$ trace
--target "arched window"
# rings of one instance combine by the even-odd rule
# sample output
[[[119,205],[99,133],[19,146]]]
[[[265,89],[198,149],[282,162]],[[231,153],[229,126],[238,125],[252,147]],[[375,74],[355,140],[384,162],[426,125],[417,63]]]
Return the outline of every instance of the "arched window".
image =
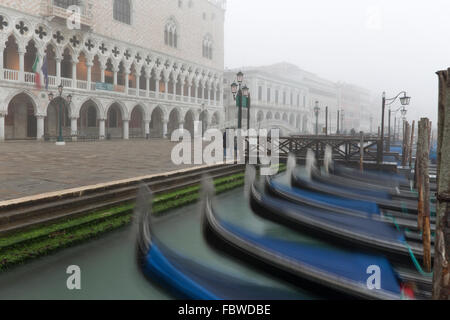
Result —
[[[128,24],[131,24],[131,7],[130,0],[114,0],[114,2],[113,15],[115,20]]]
[[[165,27],[164,34],[165,44],[169,46],[174,48],[178,48],[178,38],[177,25],[176,21],[172,18],[170,18]]]
[[[202,53],[203,57],[212,60],[213,58],[213,43],[212,38],[210,35],[206,35],[203,40],[202,51]]]

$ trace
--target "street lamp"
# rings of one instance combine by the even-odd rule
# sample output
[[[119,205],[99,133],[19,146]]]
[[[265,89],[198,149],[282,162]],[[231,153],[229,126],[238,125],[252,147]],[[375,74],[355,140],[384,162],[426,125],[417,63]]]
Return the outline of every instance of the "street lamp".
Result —
[[[320,134],[319,133],[318,126],[318,118],[320,110],[319,106],[319,102],[317,100],[315,103],[314,111],[316,119],[316,135]]]
[[[251,109],[250,102],[250,98],[251,100],[249,88],[245,85],[242,89],[243,93],[243,96],[246,98],[247,102],[247,113],[248,111],[247,118],[247,130],[251,129],[250,128],[250,107]]]
[[[233,95],[234,100],[238,99],[239,100],[239,104],[238,109],[239,107],[238,116],[238,129],[242,129],[243,101],[243,97],[246,97],[248,99],[248,103],[249,105],[250,94],[249,89],[245,84],[243,88],[242,85],[244,78],[244,74],[240,71],[236,74],[236,79],[237,83],[233,82],[231,85],[231,91]],[[250,106],[248,105],[249,108],[248,113],[248,125],[250,122]]]
[[[64,146],[65,142],[63,136],[62,128],[63,116],[63,102],[68,104],[69,105],[71,104],[72,100],[72,95],[69,94],[66,99],[62,96],[64,88],[62,84],[61,83],[58,87],[58,91],[60,100],[59,107],[59,134],[57,140],[56,145],[60,146]],[[54,95],[51,91],[48,95],[49,100],[51,103],[54,99]]]
[[[383,92],[382,103],[382,117],[381,138],[381,144],[382,150],[385,150],[384,139],[384,125],[385,111],[385,107],[394,104],[396,100],[400,97],[400,101],[403,107],[404,106],[405,107],[409,105],[411,100],[411,96],[410,98],[405,91],[403,91],[393,98],[389,99],[386,98],[386,94],[387,93]],[[389,129],[388,127],[389,134],[388,141],[386,146],[386,150],[390,150],[390,137],[391,123],[390,125],[391,119],[391,112],[389,112]],[[399,96],[404,95],[401,97]]]

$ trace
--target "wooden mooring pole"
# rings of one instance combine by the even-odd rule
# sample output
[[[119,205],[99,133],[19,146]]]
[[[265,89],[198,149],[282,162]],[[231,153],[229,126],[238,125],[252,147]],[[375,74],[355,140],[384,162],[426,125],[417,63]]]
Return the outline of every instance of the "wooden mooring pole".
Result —
[[[411,137],[409,149],[409,167],[412,168],[412,158],[414,142],[415,125],[415,121],[413,121],[412,126],[411,133]]]
[[[402,166],[405,167],[406,167],[408,160],[409,151],[410,145],[410,128],[411,128],[408,122],[406,120],[404,123],[403,140],[403,142],[402,147],[403,145],[402,152]]]
[[[450,69],[438,72],[439,82],[438,131],[438,146],[437,153],[438,157],[437,178],[437,205],[436,228],[433,288],[433,299],[450,300],[450,258],[449,254],[450,244],[450,226],[449,222],[450,212]]]
[[[430,190],[429,167],[430,150],[429,146],[430,140],[430,128],[431,124],[428,118],[423,118],[420,123],[422,135],[419,139],[422,139],[420,153],[418,154],[421,179],[421,195],[419,201],[419,206],[421,206],[422,222],[423,243],[424,259],[424,271],[430,273],[431,271],[431,240],[430,217]]]
[[[360,135],[360,169],[362,173],[364,170],[364,151],[365,147],[364,142],[364,134],[361,130]]]

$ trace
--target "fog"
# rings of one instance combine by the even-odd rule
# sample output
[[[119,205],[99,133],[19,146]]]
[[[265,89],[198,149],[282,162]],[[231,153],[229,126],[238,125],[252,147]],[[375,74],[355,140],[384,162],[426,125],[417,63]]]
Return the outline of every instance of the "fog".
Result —
[[[313,0],[306,1],[294,0],[228,0],[225,33],[225,66],[231,68],[243,66],[256,66],[284,61],[296,64],[301,68],[333,81],[342,81],[362,86],[381,96],[384,90],[390,98],[405,89],[412,98],[408,119],[413,120],[426,116],[435,122],[437,118],[437,107],[438,85],[436,71],[450,67],[450,2],[446,0],[420,1],[414,0]]]

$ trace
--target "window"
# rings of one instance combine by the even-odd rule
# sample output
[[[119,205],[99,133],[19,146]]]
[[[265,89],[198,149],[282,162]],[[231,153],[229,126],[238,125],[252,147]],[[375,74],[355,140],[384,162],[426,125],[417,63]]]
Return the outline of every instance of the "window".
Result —
[[[212,38],[210,35],[206,35],[203,40],[202,51],[202,56],[205,58],[212,60],[213,58],[213,45]]]
[[[130,24],[131,24],[131,7],[130,0],[114,0],[114,4],[113,13],[114,19],[123,23]]]
[[[258,100],[261,101],[262,101],[262,87],[260,86],[258,86]]]
[[[293,106],[294,102],[293,98],[293,94],[291,91],[290,96],[290,105]]]
[[[206,14],[204,11],[203,16],[203,20],[206,20],[207,15]]]
[[[278,104],[279,100],[279,92],[280,91],[276,90],[275,95],[275,103]]]
[[[269,88],[267,88],[267,102],[269,102],[270,104],[271,100],[271,89]]]
[[[297,94],[297,107],[300,107],[300,94]]]
[[[286,105],[287,104],[286,97],[286,92],[283,92],[283,105]]]
[[[178,7],[181,8],[183,7],[183,1],[182,0],[178,0]]]
[[[62,7],[60,8],[65,8],[65,9],[73,5],[82,7],[82,1],[80,0],[54,0],[53,2],[55,6]]]
[[[174,48],[178,48],[178,38],[177,25],[176,21],[172,18],[171,17],[165,27],[164,34],[164,38],[165,44],[169,46]]]

